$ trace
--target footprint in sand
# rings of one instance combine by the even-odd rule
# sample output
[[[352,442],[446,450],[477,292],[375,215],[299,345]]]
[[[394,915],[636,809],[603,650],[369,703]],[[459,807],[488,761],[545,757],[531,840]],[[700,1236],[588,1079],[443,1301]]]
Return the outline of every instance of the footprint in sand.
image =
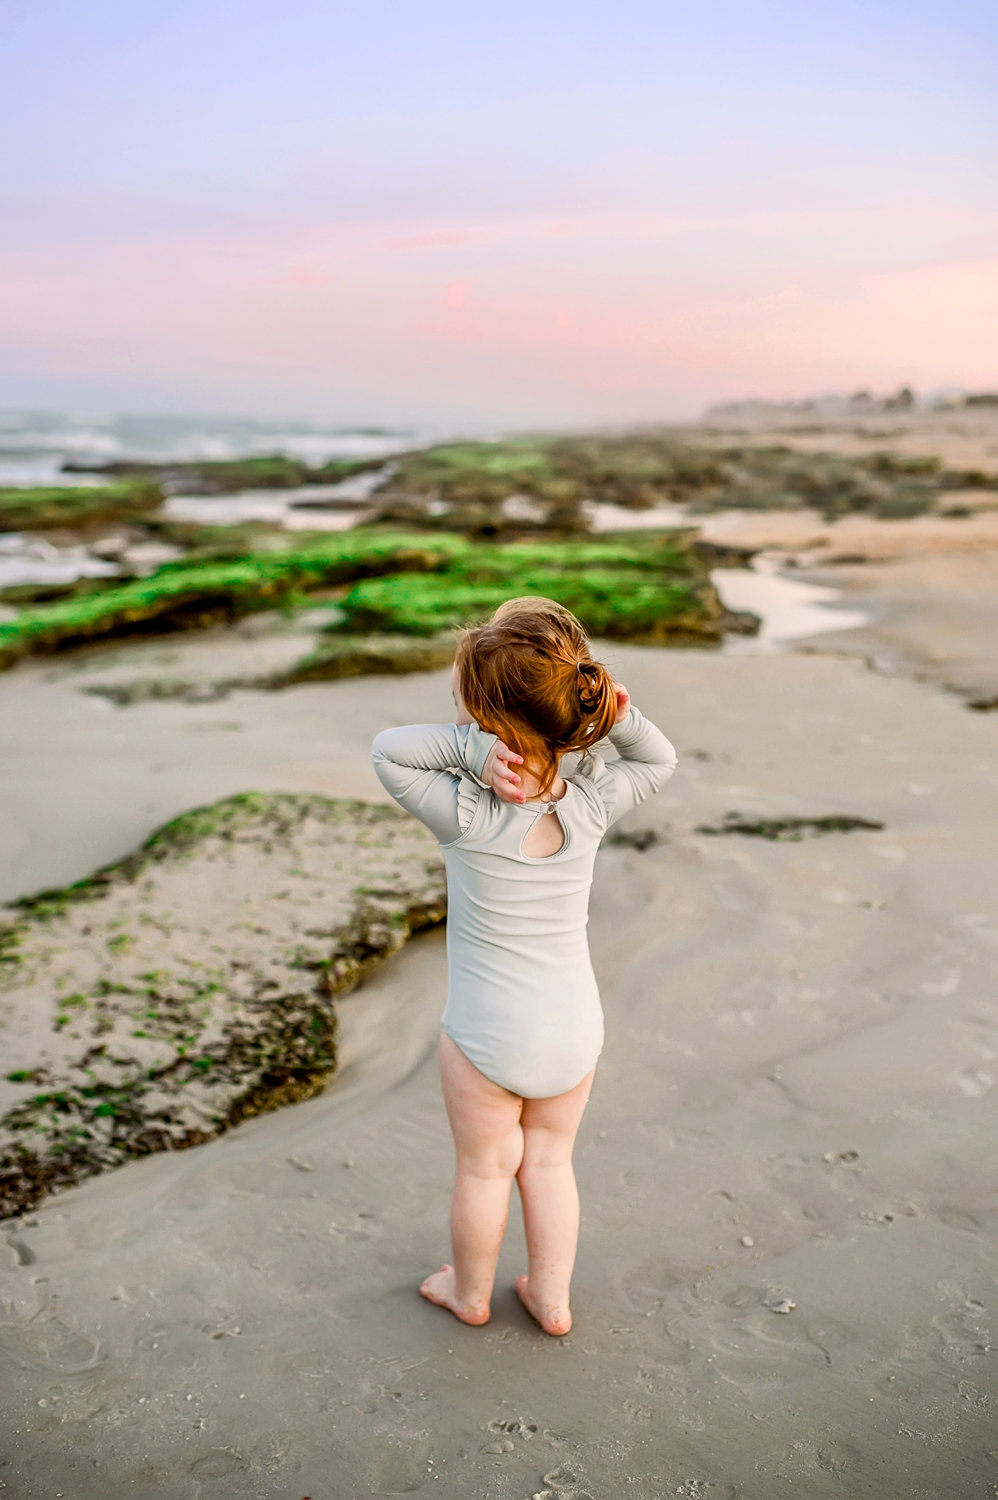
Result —
[[[537,1434],[538,1430],[537,1424],[526,1421],[520,1418],[506,1419],[499,1418],[489,1422],[487,1429],[490,1433],[529,1438]]]
[[[965,1096],[974,1098],[981,1097],[991,1089],[995,1082],[994,1074],[984,1069],[967,1068],[950,1076],[950,1080]]]
[[[513,1452],[516,1446],[514,1439],[530,1439],[538,1433],[538,1425],[518,1417],[494,1419],[487,1424],[486,1431],[492,1435],[491,1440],[484,1445],[481,1451],[486,1454],[500,1456]]]
[[[416,1441],[408,1444],[405,1452],[390,1453],[383,1458],[376,1471],[371,1493],[377,1496],[392,1496],[410,1494],[424,1487],[428,1475],[432,1475],[431,1448],[428,1442]]]
[[[4,1239],[2,1243],[9,1256],[8,1265],[13,1268],[35,1264],[37,1257],[32,1249],[14,1236],[10,1236]]]
[[[581,1477],[578,1471],[568,1464],[562,1464],[543,1476],[544,1489],[534,1494],[531,1500],[595,1500],[590,1491],[580,1484]]]
[[[941,1357],[947,1365],[963,1366],[967,1356],[984,1356],[992,1351],[993,1343],[987,1309],[977,1297],[959,1287],[944,1283],[939,1289],[949,1304],[948,1310],[931,1318],[931,1324],[942,1341]]]
[[[191,1464],[190,1473],[199,1480],[226,1478],[243,1468],[243,1457],[233,1450],[217,1449],[200,1457]]]
[[[105,1361],[102,1341],[94,1335],[77,1331],[56,1319],[51,1319],[40,1329],[37,1345],[38,1354],[34,1362],[39,1368],[56,1371],[64,1375],[78,1375],[97,1369]]]

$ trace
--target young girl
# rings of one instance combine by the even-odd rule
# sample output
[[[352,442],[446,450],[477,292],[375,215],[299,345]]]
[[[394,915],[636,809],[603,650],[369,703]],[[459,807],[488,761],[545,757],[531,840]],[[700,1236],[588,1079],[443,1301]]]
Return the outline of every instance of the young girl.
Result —
[[[516,1179],[522,1201],[529,1269],[515,1284],[522,1303],[547,1333],[563,1336],[571,1326],[569,1287],[578,1237],[579,1207],[571,1154],[604,1037],[601,1005],[587,945],[588,902],[597,845],[613,822],[658,790],[676,767],[675,751],[664,735],[631,706],[627,691],[592,657],[581,625],[567,610],[545,598],[520,598],[503,604],[488,623],[462,634],[452,675],[457,723],[409,726],[380,732],[371,748],[377,774],[394,799],[428,826],[442,846],[447,870],[449,987],[440,1040],[440,1075],[458,1160],[451,1215],[452,1262],[423,1280],[421,1294],[471,1325],[487,1323],[498,1255],[506,1225],[512,1180]],[[607,736],[621,758],[607,762],[592,748]],[[561,772],[562,755],[575,763]]]

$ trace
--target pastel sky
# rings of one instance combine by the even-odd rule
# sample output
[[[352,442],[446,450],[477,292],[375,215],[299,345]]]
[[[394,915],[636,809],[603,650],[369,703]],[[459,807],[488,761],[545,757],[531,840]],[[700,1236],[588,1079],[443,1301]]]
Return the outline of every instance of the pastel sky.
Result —
[[[335,421],[529,424],[685,417],[714,399],[915,383],[918,388],[998,385],[998,11],[990,0],[793,0],[615,0],[509,0],[500,7],[438,0],[169,0],[5,0],[0,15],[4,86],[0,94],[0,405],[312,416]]]

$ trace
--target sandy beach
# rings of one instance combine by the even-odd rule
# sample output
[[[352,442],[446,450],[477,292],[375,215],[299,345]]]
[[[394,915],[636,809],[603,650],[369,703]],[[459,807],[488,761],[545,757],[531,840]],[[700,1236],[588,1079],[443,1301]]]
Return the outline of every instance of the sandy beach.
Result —
[[[993,153],[998,12],[993,5],[540,7],[8,4],[6,222],[0,273],[0,1500],[998,1500],[998,266]],[[457,756],[480,788],[421,770]],[[528,810],[496,806],[517,775]],[[495,1081],[544,1094],[525,1109]],[[489,1283],[512,1168],[510,1218]]]
[[[442,932],[418,937],[340,1005],[340,1072],[322,1097],[252,1121],[201,1148],[148,1158],[61,1194],[4,1226],[2,1403],[7,1417],[0,1480],[15,1497],[354,1497],[425,1492],[445,1497],[744,1497],[865,1495],[906,1500],[990,1495],[998,1481],[995,1354],[996,1100],[994,719],[901,667],[886,676],[839,649],[849,633],[795,653],[751,656],[614,646],[605,653],[641,707],[675,739],[682,766],[665,794],[630,818],[629,830],[658,834],[650,847],[609,846],[600,854],[590,930],[609,1034],[577,1155],[584,1208],[573,1333],[558,1343],[532,1326],[510,1289],[523,1260],[520,1224],[510,1225],[491,1324],[470,1330],[417,1297],[416,1282],[445,1257],[451,1146],[437,1086],[434,1044],[446,978]],[[129,849],[167,816],[233,791],[275,788],[381,799],[366,748],[380,726],[449,715],[446,673],[231,694],[223,703],[142,703],[120,710],[78,692],[93,654],[24,664],[3,680],[3,817],[15,832],[6,895],[74,878]],[[732,812],[744,819],[862,817],[884,827],[779,842],[722,831]]]

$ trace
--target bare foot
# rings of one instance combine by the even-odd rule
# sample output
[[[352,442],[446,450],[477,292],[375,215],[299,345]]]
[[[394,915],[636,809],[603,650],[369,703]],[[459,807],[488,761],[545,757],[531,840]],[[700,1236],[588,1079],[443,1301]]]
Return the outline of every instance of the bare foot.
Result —
[[[446,1263],[439,1271],[428,1276],[421,1284],[419,1290],[421,1295],[434,1304],[448,1309],[462,1322],[475,1326],[485,1324],[490,1318],[490,1308],[487,1300],[470,1303],[461,1301],[457,1295],[454,1268]]]
[[[545,1332],[553,1336],[563,1336],[570,1331],[572,1324],[571,1314],[567,1306],[562,1307],[540,1304],[534,1297],[530,1289],[528,1275],[520,1275],[515,1284],[515,1289],[528,1313],[537,1321]]]

